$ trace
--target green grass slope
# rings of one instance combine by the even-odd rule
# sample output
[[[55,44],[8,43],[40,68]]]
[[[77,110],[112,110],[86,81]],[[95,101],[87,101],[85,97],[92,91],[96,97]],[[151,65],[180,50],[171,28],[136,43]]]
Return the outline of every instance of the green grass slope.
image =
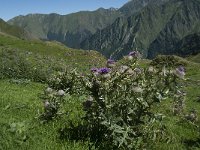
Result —
[[[66,47],[63,45],[57,42],[44,42],[37,40],[31,40],[33,41],[27,40],[23,40],[16,38],[4,35],[0,35],[0,46],[3,47],[7,47],[13,49],[18,49],[23,51],[27,51],[43,55],[51,56],[57,58],[65,58],[67,62],[68,61],[75,61],[73,60],[82,61],[88,61],[92,60],[97,57],[101,59],[100,54],[94,51],[89,51],[77,50]],[[77,57],[72,57],[75,56]],[[89,57],[90,59],[88,59]],[[91,57],[92,56],[94,57]]]
[[[0,19],[0,33],[2,34],[6,34],[18,37],[18,38],[27,39],[32,39],[33,37],[33,36],[23,29],[19,27],[11,25],[10,25],[4,21],[5,20]]]
[[[68,48],[57,42],[44,42],[35,40],[33,41],[22,40],[17,38],[5,35],[0,35],[0,77],[7,76],[7,77],[26,78],[32,79],[35,81],[45,80],[55,71],[61,71],[65,69],[72,69],[76,68],[79,71],[84,71],[88,70],[93,66],[102,66],[104,58],[102,55],[97,52],[93,51],[89,51],[77,50]]]

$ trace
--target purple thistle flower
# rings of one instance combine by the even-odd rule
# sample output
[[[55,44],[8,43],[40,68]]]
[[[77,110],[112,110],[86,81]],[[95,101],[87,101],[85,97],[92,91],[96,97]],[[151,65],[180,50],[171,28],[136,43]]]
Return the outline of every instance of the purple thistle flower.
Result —
[[[106,74],[110,72],[112,70],[109,68],[100,68],[99,70],[98,68],[98,73],[101,74]]]
[[[98,72],[98,68],[93,68],[92,67],[91,72]]]
[[[136,51],[133,51],[129,53],[128,56],[135,56],[136,55]]]
[[[185,68],[183,66],[179,66],[177,69],[182,72],[185,72]]]
[[[138,51],[133,51],[128,54],[128,59],[131,60],[134,58],[140,58],[141,56],[140,52]]]
[[[179,66],[181,67],[176,68],[175,73],[177,76],[183,79],[185,75],[185,70],[183,66]]]

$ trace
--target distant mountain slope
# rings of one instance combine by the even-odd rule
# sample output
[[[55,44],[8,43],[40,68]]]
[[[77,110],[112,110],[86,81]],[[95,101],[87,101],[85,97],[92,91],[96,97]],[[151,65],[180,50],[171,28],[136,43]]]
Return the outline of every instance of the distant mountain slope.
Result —
[[[199,53],[200,53],[200,33],[194,33],[196,34],[189,35],[185,37],[180,41],[177,43],[174,51],[178,54],[182,56],[195,55]]]
[[[117,18],[122,16],[126,17],[139,11],[144,7],[150,2],[156,0],[131,0],[119,9],[112,8],[108,9],[100,8],[95,11],[83,11],[67,15],[50,14],[46,15],[42,14],[31,14],[24,16],[19,16],[12,19],[7,22],[12,25],[16,25],[32,33],[32,34],[40,39],[47,40],[56,40],[70,47],[75,48],[80,48],[80,43],[84,41],[87,37],[88,38],[96,32],[112,24]]]
[[[195,45],[200,43],[199,34],[194,34],[200,32],[200,1],[198,0],[184,0],[179,2],[181,4],[176,11],[170,20],[159,34],[155,40],[151,44],[149,48],[148,57],[151,58],[155,57],[156,55],[160,53],[165,54],[172,54],[176,53],[183,56],[188,55],[193,53],[189,47],[186,45],[194,44],[192,45],[196,44]],[[184,47],[184,45],[186,46],[188,47]],[[196,39],[195,41],[192,40]],[[192,42],[193,41],[193,43],[189,43]],[[181,45],[179,44],[182,43]]]
[[[10,25],[4,21],[5,20],[0,19],[0,33],[5,34],[11,35],[19,38],[26,39],[30,39],[34,37],[26,31],[21,28],[16,26]]]
[[[86,38],[93,34],[98,30],[103,28],[112,23],[117,17],[121,15],[121,13],[115,9],[113,8],[109,9],[105,9],[101,8],[93,12],[88,11],[84,11],[67,15],[49,14],[50,15],[38,14],[32,14],[25,16],[19,16],[12,19],[8,21],[9,24],[16,25],[25,29],[30,32],[37,37],[44,40],[56,40],[63,43],[68,46],[71,47],[75,48],[79,48],[79,44]]]
[[[144,57],[152,58],[159,54],[174,54],[174,53],[182,55],[188,53],[188,52],[181,53],[183,52],[177,50],[177,45],[183,38],[187,36],[195,33],[200,32],[200,0],[169,0],[156,3],[156,1],[152,1],[145,7],[140,11],[134,14],[127,18],[123,17],[118,18],[113,24],[109,26],[104,29],[99,31],[90,38],[85,40],[81,45],[83,49],[93,49],[97,50],[102,53],[108,57],[112,56],[115,58],[121,58],[125,54],[134,49],[137,48],[143,53]]]
[[[125,54],[137,47],[141,50],[146,57],[147,55],[147,49],[150,43],[154,41],[154,40],[164,27],[173,15],[176,10],[179,6],[179,4],[175,3],[174,4],[168,3],[164,5],[157,5],[157,3],[151,3],[142,9],[142,10],[127,18],[123,17],[118,18],[112,25],[100,31],[99,31],[90,38],[86,40],[81,44],[82,48],[86,49],[94,49],[99,51],[108,57],[112,56],[116,58],[121,58]],[[89,44],[89,48],[88,47]]]
[[[150,4],[158,5],[162,5],[161,4],[168,1],[169,0],[129,0],[126,4],[122,6],[119,10],[121,12],[126,16],[130,16],[137,12],[139,12],[141,9]]]

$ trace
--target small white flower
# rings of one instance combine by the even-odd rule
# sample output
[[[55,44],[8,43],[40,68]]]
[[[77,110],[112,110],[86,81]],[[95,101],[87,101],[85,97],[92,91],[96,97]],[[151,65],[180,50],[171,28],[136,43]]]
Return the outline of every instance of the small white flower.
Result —
[[[63,90],[59,90],[57,94],[60,96],[64,96],[65,92]]]

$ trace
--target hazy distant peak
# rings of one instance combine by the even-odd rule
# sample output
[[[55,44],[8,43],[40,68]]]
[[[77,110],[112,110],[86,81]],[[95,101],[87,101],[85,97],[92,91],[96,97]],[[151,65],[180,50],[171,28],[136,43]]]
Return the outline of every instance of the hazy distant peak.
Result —
[[[119,9],[112,7],[111,7],[107,9],[106,9],[102,7],[99,8],[95,11],[103,11],[101,12],[108,11],[117,11]]]
[[[109,10],[113,11],[117,11],[118,9],[119,8],[110,7]]]
[[[96,10],[98,11],[102,11],[107,10],[105,8],[101,7]]]

